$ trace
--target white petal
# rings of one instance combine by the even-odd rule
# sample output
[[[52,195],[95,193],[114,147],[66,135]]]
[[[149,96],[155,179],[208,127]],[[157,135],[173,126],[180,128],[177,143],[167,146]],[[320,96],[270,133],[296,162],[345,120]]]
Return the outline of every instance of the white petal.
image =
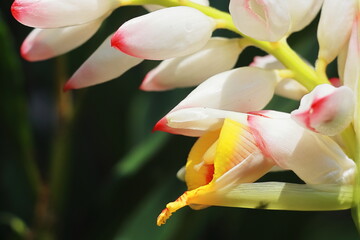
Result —
[[[21,54],[26,60],[31,61],[36,61],[45,60],[65,53],[81,45],[94,35],[100,27],[103,19],[97,19],[97,20],[87,23],[80,25],[73,26],[69,27],[50,29],[34,29],[27,37],[24,41],[21,47]]]
[[[329,63],[337,56],[348,40],[350,35],[351,27],[355,18],[357,7],[357,0],[324,0],[317,35],[319,43],[319,58],[323,59]]]
[[[110,40],[111,36],[109,36],[99,47],[82,65],[73,75],[68,81],[65,85],[64,90],[75,89],[86,87],[104,82],[118,77],[131,68],[143,61],[143,59],[136,58],[125,54],[112,48],[110,45]]]
[[[275,89],[275,94],[284,97],[295,100],[300,100],[308,91],[306,88],[297,81],[293,79],[286,78],[281,80],[280,80]],[[267,69],[285,69],[285,68],[274,56],[270,55],[265,55],[267,56],[255,56],[253,62],[249,65],[252,66],[259,67]]]
[[[290,169],[296,173],[302,180],[309,184],[322,184],[326,183],[337,184],[349,184],[353,183],[355,175],[356,167],[353,161],[347,157],[342,150],[330,137],[312,132],[303,128],[290,118],[290,114],[281,114],[270,111],[262,111],[262,116],[256,115],[250,115],[248,120],[251,127],[257,130],[253,132],[257,137],[258,144],[262,146],[263,153],[268,157],[272,159],[281,167],[285,169]],[[282,118],[277,118],[280,114]]]
[[[11,8],[13,16],[20,22],[25,25],[38,28],[54,28],[75,25],[86,23],[105,15],[110,11],[117,7],[118,5],[117,1],[105,0],[88,0],[84,1],[80,0],[36,0],[38,1],[30,0],[15,0]]]
[[[233,68],[242,49],[239,45],[238,39],[213,38],[200,50],[190,55],[165,60],[158,66],[147,74],[140,88],[146,91],[159,91],[173,89],[171,88],[196,86],[210,77],[214,75],[228,70]]]
[[[272,42],[277,41],[284,37],[290,29],[291,23],[291,18],[289,13],[287,0],[269,0],[265,1],[261,0],[231,0],[230,2],[229,9],[235,25],[240,31],[246,35],[259,40],[270,41]]]
[[[341,133],[352,122],[355,105],[355,100],[353,92],[350,88],[344,86],[337,88],[327,84],[323,84],[317,86],[312,92],[304,96],[301,101],[299,109],[296,110],[291,113],[292,118],[298,122],[302,126],[319,133],[331,136]]]
[[[165,131],[170,133],[183,135],[188,136],[202,136],[204,133],[218,129],[221,127],[225,118],[228,118],[239,122],[245,124],[247,123],[247,114],[208,108],[186,108],[175,111],[169,113],[163,118],[155,125],[154,130]]]
[[[351,36],[348,45],[347,54],[345,54],[346,60],[344,68],[343,79],[344,85],[345,85],[356,91],[360,77],[360,29],[359,31],[360,24],[359,20],[353,24],[352,27]]]
[[[281,80],[276,86],[275,90],[275,94],[279,95],[280,96],[295,100],[300,100],[304,95],[308,93],[308,90],[302,85],[297,81],[293,79],[286,78],[286,79]]]
[[[343,81],[345,86],[347,86],[354,90],[355,93],[359,93],[360,71],[360,19],[358,19],[353,25],[351,36],[349,41],[348,52],[346,58],[346,62],[344,68],[344,77]],[[359,122],[358,116],[360,115],[358,112],[359,110],[359,106],[355,107],[354,121],[355,123]],[[358,94],[355,94],[355,102],[359,104],[359,98]],[[359,134],[358,124],[355,124],[354,123],[355,131]]]
[[[323,0],[303,0],[299,1],[291,1],[288,6],[289,6],[289,10],[290,12],[292,25],[291,28],[291,32],[294,32],[299,31],[305,27],[315,18],[321,7],[323,2]]]
[[[337,58],[337,68],[339,76],[339,77],[342,81],[344,80],[344,76],[345,66],[347,58],[348,50],[348,42],[341,50]]]
[[[187,55],[192,53],[204,47],[210,38],[216,24],[214,20],[201,12],[193,8],[180,6],[181,7],[175,7],[163,9],[132,19],[123,24],[117,31],[112,39],[112,45],[127,54],[137,57],[147,59],[160,60]]]
[[[208,79],[196,88],[182,101],[171,111],[183,108],[194,107],[204,107],[243,112],[256,111],[261,109],[266,106],[268,102],[272,99],[274,92],[275,85],[277,80],[277,76],[273,71],[252,67],[242,67],[218,74]]]
[[[255,56],[252,63],[249,65],[251,66],[263,68],[268,69],[283,69],[285,68],[283,64],[276,59],[273,55],[267,55],[263,56]]]

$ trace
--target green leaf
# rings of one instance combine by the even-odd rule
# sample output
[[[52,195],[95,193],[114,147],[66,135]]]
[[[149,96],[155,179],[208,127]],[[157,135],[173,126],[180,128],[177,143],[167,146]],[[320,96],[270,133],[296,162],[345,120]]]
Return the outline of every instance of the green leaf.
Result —
[[[116,178],[122,177],[126,177],[134,174],[151,159],[154,154],[162,147],[163,147],[170,135],[166,133],[155,133],[150,135],[126,154],[126,156],[122,158],[119,162],[114,168],[114,174]]]
[[[176,218],[174,218],[165,225],[159,228],[156,224],[156,218],[160,212],[164,207],[164,199],[169,195],[168,193],[178,186],[178,182],[173,180],[174,181],[166,181],[162,183],[155,187],[156,190],[150,193],[149,196],[145,197],[138,207],[136,211],[134,211],[126,222],[127,222],[118,232],[114,239],[115,240],[149,239],[164,240],[169,239],[174,239],[179,228],[184,220],[185,215],[185,211],[181,211],[177,213]]]

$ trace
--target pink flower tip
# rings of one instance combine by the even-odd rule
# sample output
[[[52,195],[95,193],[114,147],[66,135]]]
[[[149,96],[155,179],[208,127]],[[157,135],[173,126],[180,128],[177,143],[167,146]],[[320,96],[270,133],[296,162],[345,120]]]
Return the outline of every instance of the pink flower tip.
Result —
[[[14,1],[12,5],[11,6],[11,12],[13,16],[16,20],[20,21],[21,17],[21,10],[22,10],[24,6],[20,3],[18,2],[20,1]]]
[[[20,48],[20,54],[22,58],[28,61],[36,61],[32,59],[29,53],[30,53],[31,48],[29,46],[26,42],[27,41],[24,41]]]
[[[158,121],[155,125],[152,130],[152,132],[159,131],[167,132],[171,133],[171,128],[167,126],[168,121],[167,121],[166,117],[164,117]]]
[[[63,88],[63,92],[67,92],[71,90],[76,89],[75,85],[74,87],[72,83],[71,84],[71,79],[69,80],[65,83],[65,84]]]
[[[335,87],[340,87],[342,84],[340,79],[338,78],[337,78],[333,77],[335,78],[330,78],[329,80],[331,84]]]
[[[169,88],[164,86],[163,86],[157,82],[154,76],[155,74],[153,70],[149,72],[148,72],[142,82],[140,86],[139,87],[140,90],[145,91],[160,91],[169,90]]]
[[[121,51],[123,51],[124,47],[123,48],[123,43],[122,39],[123,39],[121,32],[119,31],[120,30],[116,31],[114,35],[111,38],[111,47],[113,47]]]

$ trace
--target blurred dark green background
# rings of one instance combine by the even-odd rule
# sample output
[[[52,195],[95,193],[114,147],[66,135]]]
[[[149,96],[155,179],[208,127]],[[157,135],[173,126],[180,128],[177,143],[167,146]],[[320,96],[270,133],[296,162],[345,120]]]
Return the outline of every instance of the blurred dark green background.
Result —
[[[141,92],[138,87],[146,72],[158,63],[147,61],[131,70],[118,79],[96,86],[67,93],[60,91],[64,82],[98,46],[105,38],[129,18],[146,13],[141,7],[129,7],[116,10],[94,37],[83,46],[65,55],[52,60],[34,63],[26,62],[19,57],[19,46],[31,29],[20,24],[13,19],[9,10],[12,0],[3,0],[0,4],[0,142],[0,239],[96,239],[133,240],[152,239],[156,240],[189,239],[291,239],[306,240],[310,239],[343,240],[359,238],[349,211],[329,212],[301,212],[275,211],[214,207],[195,212],[186,207],[178,212],[162,227],[156,227],[156,217],[167,203],[177,198],[187,187],[175,177],[177,170],[185,164],[187,155],[195,139],[151,131],[153,125],[191,90],[183,89],[160,93]],[[312,24],[305,31],[293,35],[289,40],[292,46],[312,63],[317,55],[316,24]],[[297,103],[278,97],[267,107],[288,111],[296,107]],[[248,64],[256,54],[265,54],[251,47],[245,51],[238,62],[239,66]],[[298,181],[294,175],[287,173],[274,173],[264,178],[286,181]],[[211,5],[227,10],[228,1],[213,1]],[[217,31],[215,35],[235,36],[227,31]],[[334,75],[336,71],[330,71],[330,75]]]

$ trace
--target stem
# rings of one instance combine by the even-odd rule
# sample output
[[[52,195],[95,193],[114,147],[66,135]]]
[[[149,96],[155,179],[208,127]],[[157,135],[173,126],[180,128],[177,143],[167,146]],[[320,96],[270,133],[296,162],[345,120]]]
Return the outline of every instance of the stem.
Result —
[[[68,135],[73,113],[72,101],[71,100],[70,93],[63,93],[61,90],[64,83],[67,78],[66,73],[65,61],[64,57],[62,57],[57,59],[56,70],[56,78],[57,82],[56,89],[56,95],[57,97],[56,101],[57,105],[56,106],[58,118],[58,127],[56,131],[51,167],[51,177],[50,181],[51,189],[51,195],[53,202],[55,206],[59,207],[63,201],[64,195],[66,178],[68,170],[67,168],[68,160],[67,151],[68,153]]]
[[[66,69],[66,61],[65,57],[60,57],[56,59],[56,65],[55,78],[56,82],[55,89],[57,117],[57,128],[55,131],[50,167],[50,180],[48,192],[46,197],[47,199],[47,210],[48,222],[44,224],[44,229],[43,234],[48,235],[48,239],[54,239],[55,227],[55,223],[61,223],[58,219],[60,218],[65,206],[65,201],[67,194],[66,190],[68,183],[69,163],[69,137],[70,129],[73,117],[73,108],[70,93],[65,93],[61,91],[64,83],[67,78]]]
[[[245,38],[253,45],[273,55],[286,67],[294,72],[294,79],[298,81],[310,91],[319,84],[330,83],[325,75],[319,74],[310,66],[301,59],[298,54],[289,47],[285,39],[278,42],[274,42],[260,41],[252,38],[242,33],[235,27],[230,14],[211,7],[200,5],[187,0],[118,0],[120,6],[152,4],[161,5],[166,7],[183,6],[192,7],[217,20],[217,28],[224,28],[237,33]]]

